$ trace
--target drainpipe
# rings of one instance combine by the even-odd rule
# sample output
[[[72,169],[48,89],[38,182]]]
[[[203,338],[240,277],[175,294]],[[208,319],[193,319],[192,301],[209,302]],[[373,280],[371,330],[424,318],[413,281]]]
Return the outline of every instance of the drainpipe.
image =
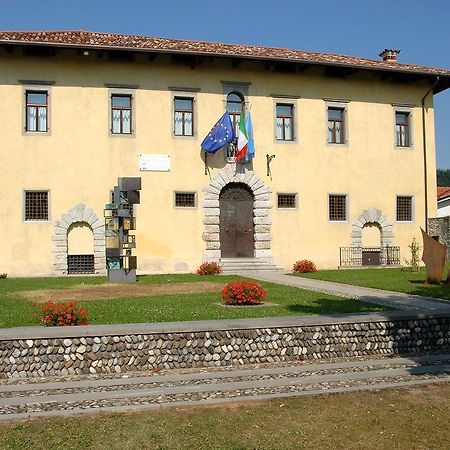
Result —
[[[432,92],[441,79],[438,75],[433,85],[426,93],[422,99],[422,120],[423,142],[423,148],[424,170],[424,187],[425,193],[424,191],[425,197],[425,230],[428,234],[428,188],[427,183],[428,179],[427,172],[427,142],[426,133],[425,110],[425,100],[428,95]]]

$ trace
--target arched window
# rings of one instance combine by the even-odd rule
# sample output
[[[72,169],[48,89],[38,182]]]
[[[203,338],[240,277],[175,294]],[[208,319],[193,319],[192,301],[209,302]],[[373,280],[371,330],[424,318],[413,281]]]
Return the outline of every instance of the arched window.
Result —
[[[245,105],[244,97],[239,93],[234,91],[228,94],[227,99],[226,108],[230,115],[236,135],[238,134],[240,117]]]

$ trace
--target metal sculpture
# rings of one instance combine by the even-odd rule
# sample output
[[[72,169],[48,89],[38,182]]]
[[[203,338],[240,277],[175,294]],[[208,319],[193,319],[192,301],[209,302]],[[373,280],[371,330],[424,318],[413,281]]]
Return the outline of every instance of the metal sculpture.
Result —
[[[447,252],[447,247],[430,236],[421,228],[423,240],[423,251],[422,260],[426,266],[427,278],[426,283],[431,284],[441,284]]]
[[[132,249],[136,247],[135,240],[135,236],[129,232],[136,229],[136,221],[134,215],[133,205],[140,203],[141,178],[137,177],[124,177],[118,179],[118,185],[113,188],[111,203],[105,205],[104,215],[105,219],[106,263],[108,274],[108,280],[112,283],[131,283],[136,281],[137,257],[132,255]]]

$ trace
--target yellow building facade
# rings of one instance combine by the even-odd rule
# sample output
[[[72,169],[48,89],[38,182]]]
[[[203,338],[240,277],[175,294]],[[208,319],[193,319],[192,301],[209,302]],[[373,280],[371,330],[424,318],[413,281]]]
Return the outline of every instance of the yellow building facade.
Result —
[[[74,32],[68,40],[68,33],[21,33],[0,32],[0,99],[2,194],[0,217],[5,238],[0,270],[10,276],[67,275],[69,256],[92,255],[88,272],[105,273],[104,204],[111,202],[111,192],[119,177],[140,177],[142,182],[140,204],[135,206],[138,273],[193,272],[203,262],[242,257],[236,232],[243,232],[252,249],[243,256],[264,265],[289,269],[297,259],[311,259],[320,268],[379,263],[388,264],[382,248],[397,247],[396,263],[410,257],[408,247],[413,238],[420,239],[420,227],[426,227],[427,218],[436,216],[436,195],[433,96],[450,85],[450,71],[404,65],[396,62],[307,55],[280,50],[275,56],[265,48],[233,46],[165,40],[157,43],[128,37]],[[256,156],[247,163],[237,162],[227,147],[206,158],[200,144],[226,109],[251,112]],[[240,216],[224,220],[224,208],[249,198],[251,227],[239,231]],[[83,262],[74,257],[75,272],[83,272]],[[234,242],[225,242],[228,234],[233,234]],[[367,248],[365,261],[361,260],[362,249]]]

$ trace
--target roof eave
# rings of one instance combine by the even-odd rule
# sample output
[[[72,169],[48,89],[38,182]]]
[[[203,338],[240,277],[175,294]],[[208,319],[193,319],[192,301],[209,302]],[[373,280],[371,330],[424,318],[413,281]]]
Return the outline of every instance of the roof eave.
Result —
[[[356,64],[312,60],[308,59],[293,59],[269,56],[247,55],[229,53],[229,54],[199,51],[189,51],[174,49],[154,49],[133,47],[100,45],[96,44],[81,44],[59,43],[40,41],[34,41],[8,40],[0,39],[0,45],[35,46],[44,46],[60,48],[90,49],[104,51],[122,51],[144,53],[178,54],[224,58],[234,58],[247,60],[262,61],[287,62],[298,64],[302,64],[331,67],[350,68],[372,72],[387,72],[395,74],[407,74],[435,78],[439,76],[441,79],[440,83],[434,89],[433,93],[442,92],[450,87],[450,74],[429,72],[425,71],[403,69],[394,66],[378,67],[369,67],[362,64]],[[442,83],[445,86],[441,87]]]

